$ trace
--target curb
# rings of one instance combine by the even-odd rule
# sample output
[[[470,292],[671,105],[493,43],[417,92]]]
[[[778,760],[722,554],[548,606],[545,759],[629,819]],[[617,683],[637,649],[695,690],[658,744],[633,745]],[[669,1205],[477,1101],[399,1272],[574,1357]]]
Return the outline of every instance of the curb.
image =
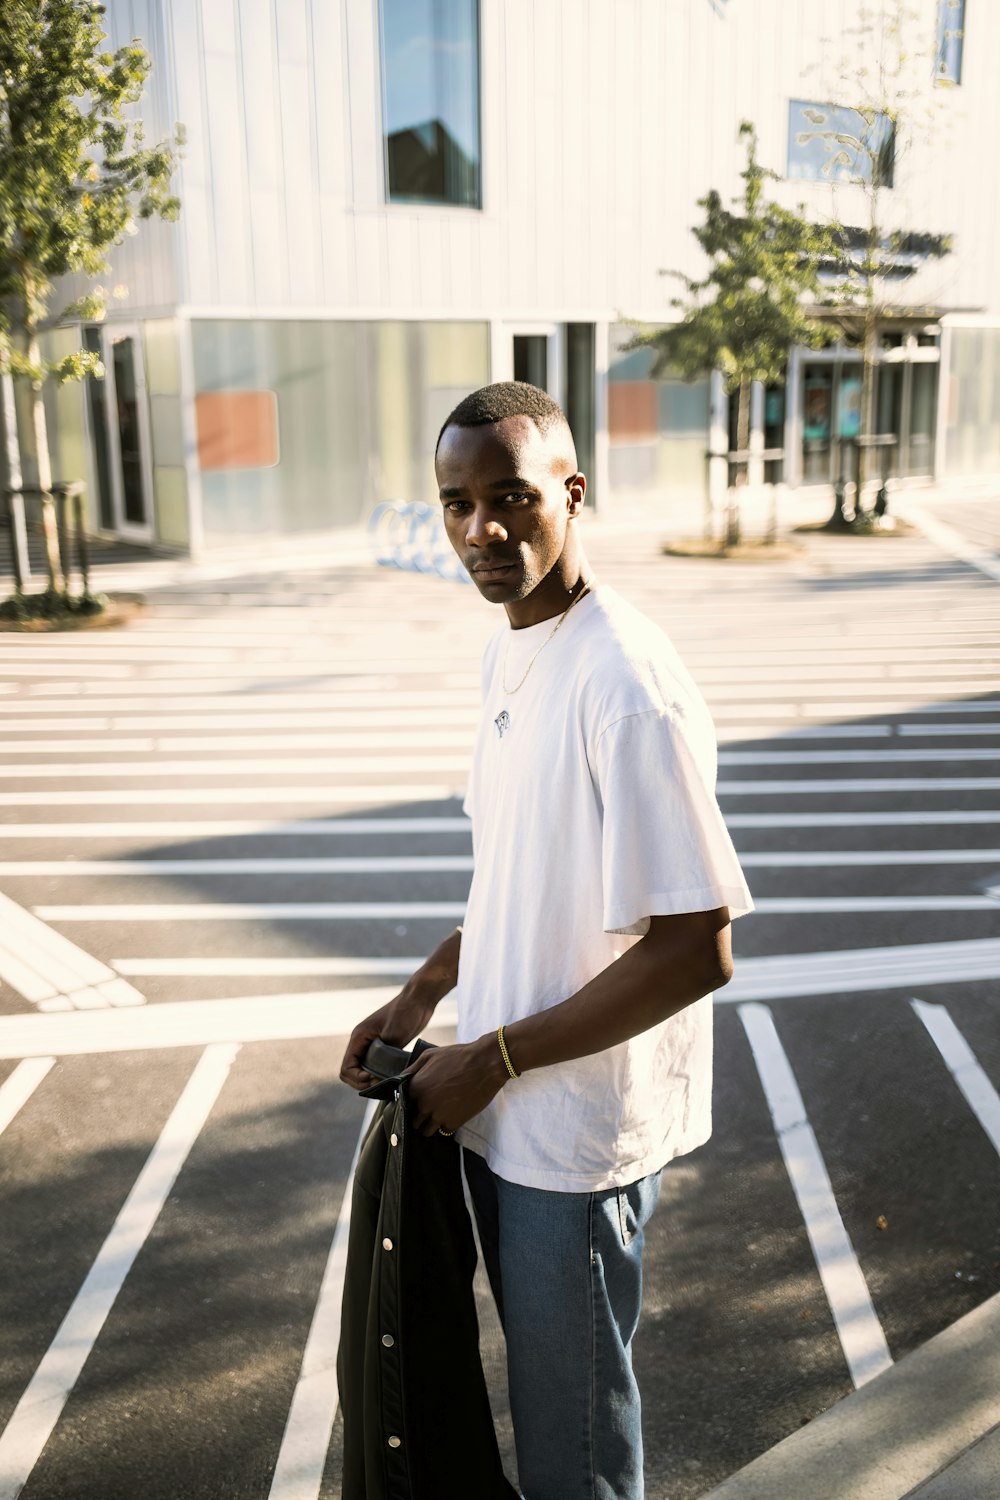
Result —
[[[988,1500],[1000,1492],[979,1482],[986,1460],[997,1461],[995,1432],[1000,1421],[1000,1293],[754,1461],[708,1494],[702,1500],[893,1500],[903,1500],[979,1443],[974,1463],[956,1465],[942,1488],[927,1488],[927,1500],[947,1495],[948,1500]]]

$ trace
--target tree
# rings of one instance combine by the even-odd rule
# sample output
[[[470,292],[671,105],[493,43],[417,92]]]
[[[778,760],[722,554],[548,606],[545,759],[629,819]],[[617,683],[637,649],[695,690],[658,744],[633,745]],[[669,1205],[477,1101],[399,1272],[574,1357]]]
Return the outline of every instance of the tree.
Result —
[[[675,369],[686,379],[698,379],[714,369],[721,372],[728,391],[738,390],[736,486],[729,488],[724,546],[734,546],[740,539],[739,491],[747,482],[751,385],[754,381],[775,382],[782,378],[791,344],[819,347],[830,340],[830,330],[815,314],[822,295],[818,267],[834,250],[830,231],[765,198],[764,184],[778,175],[758,163],[756,130],[750,122],[742,122],[739,134],[746,144],[743,194],[729,210],[714,188],[698,203],[705,211],[704,222],[692,231],[711,265],[701,280],[674,271],[683,281],[688,296],[671,301],[684,314],[678,323],[636,336],[627,347],[651,347],[655,352],[654,375]]]
[[[839,183],[851,183],[863,193],[864,219],[860,226],[830,225],[838,246],[829,267],[838,278],[836,324],[861,348],[863,361],[856,513],[861,516],[863,494],[870,478],[871,441],[876,435],[876,383],[880,338],[886,320],[921,308],[899,303],[899,285],[918,273],[922,263],[948,255],[952,247],[951,237],[901,226],[898,188],[901,164],[918,140],[932,138],[942,96],[933,86],[949,83],[941,53],[961,35],[953,25],[939,26],[931,7],[916,9],[905,0],[883,0],[878,9],[862,5],[856,25],[843,33],[847,48],[823,83],[825,91],[844,103],[804,109],[806,127],[796,133],[797,145],[821,144],[825,159],[820,170],[837,192]],[[841,498],[830,524],[846,525]],[[950,3],[943,14],[946,22],[955,9]]]
[[[175,146],[181,145],[181,133],[152,147],[145,145],[141,123],[133,115],[152,63],[138,40],[112,53],[104,49],[103,7],[88,0],[6,0],[0,17],[0,358],[5,367],[29,382],[31,419],[35,442],[50,593],[64,594],[52,496],[52,477],[42,393],[45,380],[65,381],[103,373],[98,357],[80,348],[54,364],[42,359],[38,333],[45,322],[103,317],[104,289],[100,286],[51,314],[55,279],[75,272],[93,278],[109,270],[108,251],[136,229],[136,219],[177,217],[180,202],[170,191]]]

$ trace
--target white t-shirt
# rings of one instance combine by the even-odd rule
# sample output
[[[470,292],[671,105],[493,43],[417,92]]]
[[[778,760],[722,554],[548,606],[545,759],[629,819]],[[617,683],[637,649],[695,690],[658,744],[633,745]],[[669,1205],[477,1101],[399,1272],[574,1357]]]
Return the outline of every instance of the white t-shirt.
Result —
[[[465,808],[472,820],[475,863],[461,945],[457,988],[458,1040],[466,1041],[566,1000],[640,939],[653,916],[729,907],[732,917],[752,910],[752,900],[715,798],[716,750],[714,727],[704,701],[665,633],[603,584],[574,606],[513,694],[532,657],[553,630],[553,620],[513,632],[506,621],[487,644],[483,661],[483,719],[478,733]],[[706,1141],[711,1131],[712,1003],[707,996],[661,1024],[600,1054],[524,1073],[460,1130],[456,1138],[508,1181],[550,1190],[588,1192],[631,1183]]]

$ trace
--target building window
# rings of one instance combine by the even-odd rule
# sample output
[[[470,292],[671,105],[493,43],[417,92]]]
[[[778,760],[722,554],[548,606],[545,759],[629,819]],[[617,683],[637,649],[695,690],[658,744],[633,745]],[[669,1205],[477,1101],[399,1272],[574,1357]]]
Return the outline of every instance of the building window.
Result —
[[[478,0],[382,0],[383,116],[387,194],[390,202],[446,204],[477,207],[481,206],[480,178],[480,89]]]
[[[878,186],[893,187],[894,144],[894,124],[887,115],[834,105],[792,100],[790,104],[787,176],[792,179],[839,182],[873,182]]]
[[[961,83],[962,62],[965,16],[965,0],[938,0],[937,44],[935,82],[946,85],[956,85]]]

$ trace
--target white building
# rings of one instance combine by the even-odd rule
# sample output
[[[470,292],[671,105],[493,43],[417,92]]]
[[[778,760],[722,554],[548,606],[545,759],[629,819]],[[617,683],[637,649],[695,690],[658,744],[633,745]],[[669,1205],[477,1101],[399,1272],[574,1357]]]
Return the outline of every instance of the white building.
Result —
[[[727,198],[740,190],[740,120],[755,122],[761,161],[783,175],[774,195],[815,215],[861,226],[866,208],[850,159],[830,170],[825,144],[800,140],[809,104],[850,110],[861,101],[834,76],[864,0],[316,0],[106,0],[111,43],[141,37],[155,61],[144,107],[148,140],[183,122],[188,138],[176,181],[183,208],[178,225],[149,223],[117,253],[113,279],[128,290],[86,339],[104,350],[108,379],[50,394],[57,478],[86,477],[94,529],[197,553],[220,543],[353,525],[381,498],[434,499],[431,451],[443,416],[472,387],[516,375],[544,384],[567,408],[599,509],[668,519],[676,499],[706,492],[709,453],[729,446],[720,384],[651,379],[649,354],[623,350],[633,325],[669,322],[675,286],[660,269],[702,270],[691,227],[701,216],[696,201],[713,186]],[[1000,208],[991,147],[1000,134],[1000,8],[988,0],[921,0],[931,45],[922,79],[935,123],[907,152],[888,139],[893,185],[882,193],[890,226],[922,236],[954,236],[952,253],[934,259],[914,240],[879,375],[879,429],[897,434],[892,470],[919,482],[1000,475]],[[839,474],[856,407],[859,354],[843,346],[818,354],[790,350],[786,386],[755,394],[753,447],[784,449],[783,476],[790,485],[830,484]]]

